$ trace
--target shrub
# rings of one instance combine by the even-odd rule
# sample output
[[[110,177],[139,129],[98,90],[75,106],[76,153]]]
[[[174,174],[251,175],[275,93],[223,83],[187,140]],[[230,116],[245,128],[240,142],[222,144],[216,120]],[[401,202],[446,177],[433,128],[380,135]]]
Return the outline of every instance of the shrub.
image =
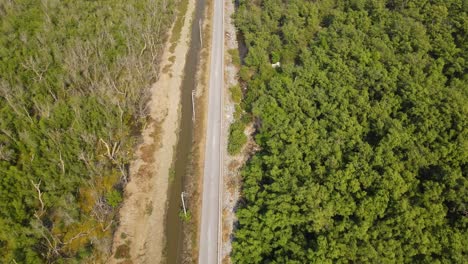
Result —
[[[130,249],[128,245],[124,244],[122,244],[116,248],[116,251],[114,257],[117,259],[129,258],[130,256]]]
[[[238,49],[229,49],[228,52],[230,54],[232,63],[236,66],[239,67],[241,66],[241,61]]]
[[[238,104],[235,104],[235,110],[233,115],[235,120],[237,120],[241,119],[243,111],[242,107]]]
[[[243,146],[247,141],[247,138],[244,132],[245,125],[240,121],[238,120],[233,123],[230,128],[228,147],[228,152],[230,155],[234,155],[239,154]]]
[[[118,206],[122,201],[122,197],[120,192],[114,189],[111,190],[111,191],[106,194],[106,199],[108,204],[114,208]]]
[[[233,101],[234,102],[238,104],[241,102],[242,97],[242,93],[241,89],[239,85],[235,85],[230,88],[231,97]]]

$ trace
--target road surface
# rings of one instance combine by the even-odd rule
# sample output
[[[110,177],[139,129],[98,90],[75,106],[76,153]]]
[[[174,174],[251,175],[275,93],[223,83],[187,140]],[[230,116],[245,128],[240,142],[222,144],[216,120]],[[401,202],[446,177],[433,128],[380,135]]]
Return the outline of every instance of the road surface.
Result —
[[[214,13],[212,21],[213,25],[211,54],[208,111],[204,172],[203,181],[203,192],[200,241],[199,246],[199,264],[216,264],[220,263],[221,235],[220,229],[221,223],[221,195],[220,195],[222,180],[222,148],[223,144],[221,134],[223,104],[224,70],[224,4],[223,0],[214,0]]]

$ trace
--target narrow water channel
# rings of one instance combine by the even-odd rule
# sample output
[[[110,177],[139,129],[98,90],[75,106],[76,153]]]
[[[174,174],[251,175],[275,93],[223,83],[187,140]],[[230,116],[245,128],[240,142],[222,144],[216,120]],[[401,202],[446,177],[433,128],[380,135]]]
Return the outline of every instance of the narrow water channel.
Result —
[[[191,31],[191,43],[187,54],[186,61],[181,89],[181,116],[180,127],[176,149],[176,154],[173,174],[170,185],[168,204],[168,209],[166,219],[166,255],[168,264],[180,264],[182,260],[183,240],[182,221],[179,217],[179,213],[182,209],[181,194],[183,190],[185,177],[190,173],[189,168],[191,158],[193,127],[192,114],[192,92],[196,86],[196,74],[198,66],[201,45],[200,44],[200,34],[199,21],[203,21],[205,0],[196,0],[195,9]]]

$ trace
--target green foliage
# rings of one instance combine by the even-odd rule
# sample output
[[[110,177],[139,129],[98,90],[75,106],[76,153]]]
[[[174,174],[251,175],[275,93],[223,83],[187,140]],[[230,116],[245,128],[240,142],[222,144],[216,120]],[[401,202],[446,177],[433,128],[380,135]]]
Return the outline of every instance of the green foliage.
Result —
[[[239,120],[238,120],[231,124],[229,133],[228,146],[228,152],[230,155],[234,155],[238,154],[247,141],[247,138],[245,134],[244,135],[245,124],[243,123]]]
[[[466,263],[467,252],[468,142],[468,79],[466,63],[468,59],[467,24],[466,7],[459,1],[347,1],[263,0],[259,1],[241,1],[234,20],[249,50],[239,74],[248,87],[242,102],[257,122],[255,140],[261,149],[243,169],[243,200],[237,212],[239,224],[235,233],[232,261],[238,263]],[[280,58],[281,68],[271,69],[271,58]],[[231,128],[230,140],[241,133],[239,127]]]
[[[175,179],[176,173],[174,165],[172,165],[169,170],[169,182],[173,182]]]
[[[235,85],[230,88],[231,97],[234,103],[235,110],[233,114],[234,122],[230,125],[228,143],[228,153],[231,155],[238,155],[247,141],[247,138],[244,132],[246,124],[248,124],[247,115],[244,115],[244,111],[240,105],[242,98],[242,91],[240,85]]]
[[[186,215],[182,209],[179,213],[179,218],[186,223],[190,222],[191,218],[192,220],[192,215],[190,211],[187,211]]]
[[[241,61],[238,49],[229,49],[228,51],[229,55],[230,53],[231,61],[235,66],[240,67],[241,65]]]
[[[121,193],[117,190],[114,189],[112,190],[106,194],[106,200],[108,204],[114,208],[118,206],[122,201],[122,197]]]
[[[239,104],[235,104],[234,106],[235,108],[233,116],[235,120],[238,120],[242,118],[242,115],[244,111],[243,110]]]
[[[252,70],[245,66],[242,66],[239,71],[239,76],[241,80],[246,81],[250,80],[250,79],[253,74]]]
[[[180,38],[182,33],[182,28],[184,24],[185,18],[186,17],[182,15],[178,15],[176,18],[172,32],[170,42],[171,42],[170,53],[174,53],[176,45]],[[188,7],[188,0],[179,0],[177,6],[177,14],[186,14]]]
[[[242,93],[241,89],[239,85],[235,85],[230,88],[231,97],[234,103],[239,104],[241,101],[242,97]]]
[[[79,263],[90,262],[103,263],[108,249],[92,245],[106,244],[113,230],[101,231],[103,226],[107,226],[115,216],[114,208],[121,200],[121,195],[111,187],[124,184],[119,179],[124,179],[135,141],[134,137],[145,117],[146,89],[155,77],[152,68],[163,44],[165,33],[162,29],[173,22],[173,1],[148,0],[64,1],[42,1],[19,0],[0,2],[0,227],[0,263]],[[87,236],[75,236],[83,231]]]

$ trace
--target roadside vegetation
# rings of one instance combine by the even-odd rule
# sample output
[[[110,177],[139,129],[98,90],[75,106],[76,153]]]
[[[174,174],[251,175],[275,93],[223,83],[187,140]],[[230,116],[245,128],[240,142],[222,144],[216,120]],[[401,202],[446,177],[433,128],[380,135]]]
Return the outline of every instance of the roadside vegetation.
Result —
[[[241,65],[241,61],[238,49],[229,49],[228,52],[229,56],[230,54],[232,64],[236,66],[236,67],[240,67]]]
[[[229,130],[228,147],[228,153],[231,155],[235,155],[239,154],[243,147],[247,142],[247,137],[244,132],[244,131],[249,120],[244,114],[245,112],[241,106],[242,95],[242,91],[239,85],[236,85],[230,88],[230,93],[231,99],[234,104],[234,111],[233,115],[234,121],[230,126]]]
[[[122,200],[122,190],[128,179],[128,165],[132,157],[132,150],[141,128],[146,123],[148,91],[151,83],[155,81],[157,64],[165,39],[165,31],[174,19],[174,1],[149,0],[53,1],[18,0],[0,2],[0,241],[0,263],[103,263],[110,252],[116,212]],[[125,249],[119,255],[126,256]]]
[[[233,123],[229,126],[228,144],[227,148],[230,155],[236,155],[240,153],[243,147],[247,142],[247,137],[244,132],[246,127],[249,122],[249,117],[244,115],[245,112],[241,104],[243,95],[242,89],[238,84],[229,88],[229,90],[231,99],[234,104]],[[241,60],[238,49],[230,49],[226,52],[228,52],[231,62],[234,66],[239,67],[241,66]]]
[[[239,74],[246,89],[242,102],[249,118],[256,124],[255,141],[261,148],[243,168],[243,197],[237,211],[238,225],[234,235],[232,262],[240,263],[466,263],[468,244],[468,129],[468,77],[467,73],[468,51],[468,6],[462,1],[452,0],[448,1],[364,0],[342,1],[271,0],[249,1],[241,0],[235,16],[236,26],[244,38],[248,51]],[[281,67],[272,67],[279,60]]]

